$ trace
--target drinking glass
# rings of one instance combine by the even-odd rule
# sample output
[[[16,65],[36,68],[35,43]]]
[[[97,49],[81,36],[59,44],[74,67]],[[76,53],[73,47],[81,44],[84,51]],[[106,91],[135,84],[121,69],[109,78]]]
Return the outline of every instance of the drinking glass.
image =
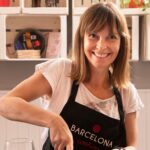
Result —
[[[32,140],[31,140],[27,138],[16,138],[14,139],[13,139],[6,141],[5,148],[5,150],[34,150],[33,145],[33,144]]]

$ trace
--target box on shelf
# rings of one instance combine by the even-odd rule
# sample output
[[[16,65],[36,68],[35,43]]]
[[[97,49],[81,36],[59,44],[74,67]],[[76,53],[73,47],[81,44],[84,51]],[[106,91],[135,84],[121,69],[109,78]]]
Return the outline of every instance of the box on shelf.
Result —
[[[0,30],[3,34],[2,35],[3,40],[1,42],[2,48],[0,48],[0,50],[1,56],[0,54],[1,59],[22,59],[23,57],[34,58],[40,58],[62,57],[66,57],[67,50],[66,49],[67,42],[66,37],[67,32],[66,31],[67,26],[66,25],[66,16],[51,16],[43,15],[39,16],[35,15],[28,15],[20,16],[13,15],[9,16],[1,17]],[[18,35],[25,30],[25,31],[28,29],[32,29],[37,31],[42,34],[45,40],[45,47],[41,52],[41,48],[40,51],[40,56],[38,56],[39,54],[39,50],[34,47],[36,49],[33,49],[33,45],[35,46],[32,39],[35,39],[35,34],[31,35],[31,33],[23,33],[22,40],[17,43],[17,48],[15,44],[16,41],[15,41]],[[31,41],[25,41],[25,37],[24,34],[26,34],[30,40]],[[39,41],[36,41],[36,44],[39,44]],[[62,41],[63,45],[61,43]],[[62,37],[63,34],[63,39]],[[29,52],[28,54],[26,53]]]
[[[26,49],[28,50],[22,49],[24,50],[17,50],[16,53],[17,58],[26,59],[37,59],[41,58],[40,50],[34,50],[36,49],[30,50],[32,49]]]

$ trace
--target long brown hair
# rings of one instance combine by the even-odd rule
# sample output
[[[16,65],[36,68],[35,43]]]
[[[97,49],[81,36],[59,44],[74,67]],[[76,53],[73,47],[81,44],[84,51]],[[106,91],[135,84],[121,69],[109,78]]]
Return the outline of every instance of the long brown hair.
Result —
[[[110,31],[113,31],[114,26],[116,27],[121,39],[119,52],[117,57],[111,66],[112,70],[112,74],[111,76],[112,82],[115,86],[122,87],[126,87],[128,84],[130,80],[129,60],[130,48],[130,44],[129,33],[126,20],[124,16],[121,12],[117,7],[116,5],[110,2],[103,2],[105,3],[100,3],[93,5],[86,10],[80,18],[80,22],[76,32],[72,54],[72,63],[71,78],[78,81],[78,83],[85,81],[89,79],[90,75],[89,65],[86,57],[84,53],[84,36],[85,32],[91,31],[96,32],[102,30],[105,25],[109,25],[110,27]]]

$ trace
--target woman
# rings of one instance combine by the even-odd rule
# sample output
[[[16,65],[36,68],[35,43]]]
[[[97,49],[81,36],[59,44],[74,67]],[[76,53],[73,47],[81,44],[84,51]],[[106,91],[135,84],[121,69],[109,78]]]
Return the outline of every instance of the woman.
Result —
[[[73,52],[72,59],[56,59],[45,62],[36,66],[36,72],[30,77],[18,85],[3,97],[1,98],[0,111],[3,116],[9,119],[21,121],[41,126],[47,127],[51,132],[47,131],[44,139],[43,150],[62,150],[65,148],[68,150],[110,150],[118,147],[118,149],[135,150],[137,145],[137,137],[138,133],[137,124],[137,112],[142,106],[142,104],[135,87],[130,81],[129,58],[130,49],[129,36],[127,25],[125,18],[113,3],[106,2],[93,5],[85,11],[85,12],[81,17],[80,23],[76,33]],[[49,102],[47,111],[32,105],[28,102],[46,94],[46,98]]]

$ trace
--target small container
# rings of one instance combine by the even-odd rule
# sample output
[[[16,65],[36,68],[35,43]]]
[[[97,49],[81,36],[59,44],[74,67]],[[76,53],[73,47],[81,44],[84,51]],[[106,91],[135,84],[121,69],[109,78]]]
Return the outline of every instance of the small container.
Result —
[[[35,49],[31,50],[27,49],[28,50],[16,50],[17,58],[24,59],[37,59],[41,58],[40,53],[42,51],[38,50],[33,50]]]
[[[56,1],[54,0],[45,0],[45,3],[46,7],[56,7]]]

